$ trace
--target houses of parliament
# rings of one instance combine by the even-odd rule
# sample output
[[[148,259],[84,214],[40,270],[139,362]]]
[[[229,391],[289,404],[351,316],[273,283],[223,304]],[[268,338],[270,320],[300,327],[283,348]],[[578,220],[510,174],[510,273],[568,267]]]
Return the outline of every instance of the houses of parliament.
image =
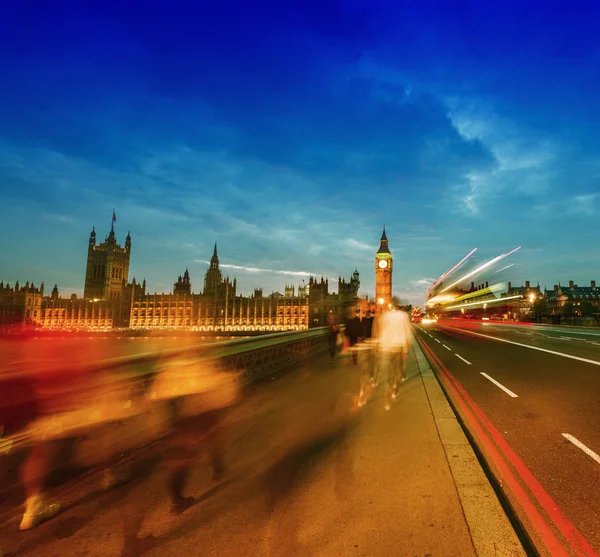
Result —
[[[367,305],[367,301],[358,298],[359,274],[356,269],[348,281],[339,277],[337,293],[329,293],[329,280],[310,277],[308,283],[297,288],[286,286],[283,294],[275,293],[265,296],[259,287],[249,297],[237,294],[237,280],[224,277],[220,268],[216,243],[204,279],[201,293],[192,292],[192,280],[187,269],[174,283],[172,294],[151,294],[146,291],[146,281],[129,280],[132,240],[129,232],[122,246],[118,243],[114,229],[114,213],[111,229],[104,242],[98,243],[95,228],[91,232],[88,243],[86,272],[83,297],[79,298],[74,294],[66,298],[61,297],[56,284],[48,296],[43,283],[39,286],[28,282],[22,285],[17,282],[12,286],[0,282],[0,327],[17,326],[55,330],[102,330],[114,328],[145,329],[185,329],[203,331],[275,331],[298,330],[325,325],[330,311],[342,320],[349,308]]]

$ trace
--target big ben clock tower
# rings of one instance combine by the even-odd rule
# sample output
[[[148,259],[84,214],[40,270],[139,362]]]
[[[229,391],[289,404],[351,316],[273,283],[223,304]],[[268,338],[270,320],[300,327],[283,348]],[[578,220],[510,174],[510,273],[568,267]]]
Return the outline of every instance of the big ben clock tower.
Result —
[[[380,240],[380,246],[375,257],[376,293],[376,303],[385,307],[392,303],[392,268],[393,264],[392,255],[388,246],[388,240],[386,235],[385,226]]]

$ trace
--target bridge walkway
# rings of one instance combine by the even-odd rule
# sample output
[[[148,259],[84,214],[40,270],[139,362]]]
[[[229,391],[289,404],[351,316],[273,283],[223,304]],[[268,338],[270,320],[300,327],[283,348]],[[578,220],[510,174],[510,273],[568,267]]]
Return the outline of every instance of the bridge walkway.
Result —
[[[49,495],[64,506],[63,513],[27,533],[18,530],[20,508],[0,504],[0,555],[4,557],[20,555],[51,556],[59,555],[102,556],[178,556],[182,555],[249,556],[421,556],[524,555],[522,550],[418,346],[409,357],[409,376],[390,411],[384,409],[383,384],[376,388],[363,408],[356,405],[360,368],[343,356],[331,363],[324,351],[300,362],[285,374],[253,384],[244,399],[227,414],[226,427],[228,476],[214,484],[207,462],[199,462],[185,492],[196,497],[196,503],[180,515],[170,515],[161,456],[161,441],[138,452],[134,480],[108,493],[99,492],[100,472],[81,475],[54,488]]]

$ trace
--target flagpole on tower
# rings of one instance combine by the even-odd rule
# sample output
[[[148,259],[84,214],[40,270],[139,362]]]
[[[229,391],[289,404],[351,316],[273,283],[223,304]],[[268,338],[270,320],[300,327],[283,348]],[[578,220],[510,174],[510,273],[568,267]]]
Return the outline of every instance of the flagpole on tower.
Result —
[[[116,222],[116,218],[115,209],[113,208],[112,218],[111,227],[111,232],[114,232],[114,223]]]

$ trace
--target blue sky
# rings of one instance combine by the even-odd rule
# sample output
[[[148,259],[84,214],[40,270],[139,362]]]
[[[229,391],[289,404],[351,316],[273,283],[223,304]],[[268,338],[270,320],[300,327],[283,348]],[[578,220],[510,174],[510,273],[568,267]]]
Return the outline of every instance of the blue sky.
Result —
[[[121,243],[130,229],[133,243],[130,277],[146,278],[149,291],[170,291],[178,275],[189,268],[194,290],[199,292],[214,242],[218,242],[221,264],[245,295],[261,285],[267,293],[314,275],[349,277],[356,266],[361,274],[361,292],[374,294],[374,258],[384,222],[394,258],[394,294],[418,303],[430,283],[476,246],[481,257],[498,255],[521,245],[506,279],[551,285],[571,279],[582,285],[600,279],[596,233],[600,203],[600,39],[596,38],[600,11],[593,3],[511,2],[408,3],[381,1],[202,2],[23,2],[4,7],[0,23],[0,185],[0,280],[57,283],[64,295],[82,292],[88,236],[93,224],[101,238],[108,233],[113,206],[117,213],[116,233]]]

